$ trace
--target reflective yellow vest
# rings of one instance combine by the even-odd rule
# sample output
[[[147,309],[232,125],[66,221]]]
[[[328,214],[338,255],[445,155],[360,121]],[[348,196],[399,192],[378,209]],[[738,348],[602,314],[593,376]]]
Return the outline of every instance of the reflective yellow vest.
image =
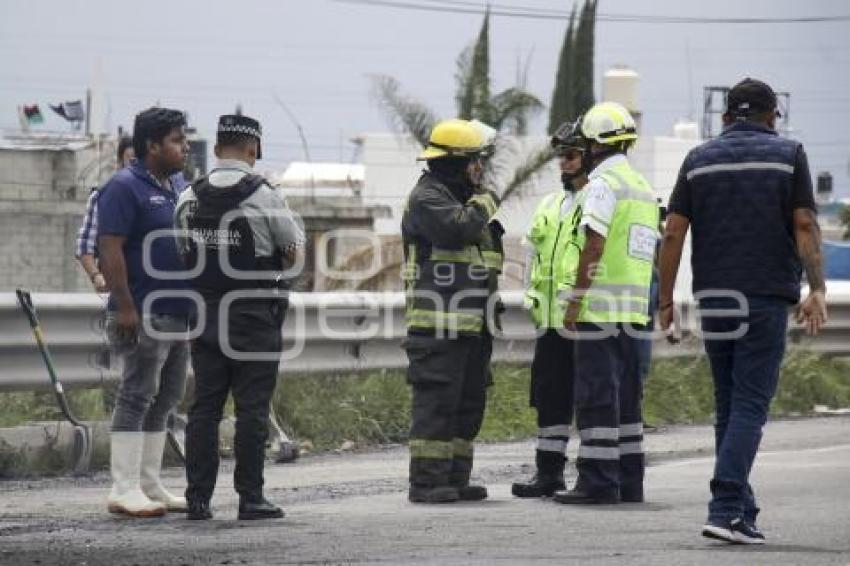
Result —
[[[558,328],[563,326],[564,308],[563,303],[558,300],[558,293],[573,287],[580,250],[576,240],[577,210],[574,201],[565,215],[560,214],[563,204],[568,195],[562,190],[544,197],[534,215],[526,238],[533,247],[535,252],[531,261],[529,283],[525,295],[525,302],[535,326],[546,328]]]
[[[624,323],[645,324],[649,322],[649,306],[651,279],[656,246],[658,238],[659,213],[657,201],[652,188],[643,176],[624,161],[604,171],[601,175],[618,199],[600,260],[594,271],[594,277],[590,288],[582,299],[579,321],[598,323],[620,322]],[[576,198],[576,208],[583,208],[588,192],[583,190]],[[579,230],[576,243],[583,249],[586,241],[584,230]]]

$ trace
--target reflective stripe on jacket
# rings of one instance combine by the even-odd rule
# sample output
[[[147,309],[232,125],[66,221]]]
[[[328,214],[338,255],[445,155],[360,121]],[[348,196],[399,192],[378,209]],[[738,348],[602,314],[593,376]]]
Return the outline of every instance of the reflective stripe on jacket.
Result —
[[[502,268],[503,256],[500,235],[495,234],[488,222],[490,216],[495,209],[495,200],[492,196],[476,195],[478,200],[463,202],[432,174],[425,172],[410,195],[402,221],[405,261],[403,272],[407,294],[405,322],[409,332],[435,334],[451,333],[478,334],[484,329],[486,309],[489,297],[496,291],[496,279]]]

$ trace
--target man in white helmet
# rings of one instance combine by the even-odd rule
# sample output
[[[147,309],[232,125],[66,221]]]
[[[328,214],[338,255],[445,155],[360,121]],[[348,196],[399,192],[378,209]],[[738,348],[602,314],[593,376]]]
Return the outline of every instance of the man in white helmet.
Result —
[[[659,213],[654,193],[648,182],[630,166],[625,154],[637,138],[635,123],[628,111],[618,103],[604,102],[591,107],[582,118],[579,134],[584,140],[583,169],[588,172],[588,183],[576,198],[577,218],[576,243],[581,250],[574,287],[562,297],[566,302],[563,325],[574,334],[575,398],[576,423],[581,443],[576,464],[579,479],[571,490],[557,492],[553,499],[563,504],[593,504],[643,501],[644,460],[642,446],[641,383],[639,365],[639,338],[649,319],[650,284],[658,231]]]

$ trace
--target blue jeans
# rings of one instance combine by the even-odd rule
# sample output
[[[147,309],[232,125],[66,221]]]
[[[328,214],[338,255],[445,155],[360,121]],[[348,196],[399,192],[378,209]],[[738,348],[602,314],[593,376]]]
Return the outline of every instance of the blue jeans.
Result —
[[[160,432],[165,430],[167,418],[181,399],[184,393],[189,361],[189,345],[185,336],[169,339],[161,339],[151,336],[140,326],[138,343],[134,345],[118,344],[115,338],[115,326],[114,315],[108,315],[106,322],[107,335],[123,360],[123,372],[112,420],[111,431],[148,432]],[[188,334],[187,317],[162,314],[149,314],[151,328],[160,332]]]
[[[736,309],[741,306],[734,299],[714,298],[700,300],[700,308],[703,316],[701,326],[705,333],[733,332],[744,324],[748,326],[745,334],[737,339],[705,337],[705,348],[710,362],[714,384],[716,408],[716,461],[713,478],[710,483],[712,499],[709,505],[709,520],[728,520],[739,517],[754,523],[759,510],[748,479],[762,436],[762,429],[767,419],[770,404],[776,392],[781,364],[785,348],[789,303],[785,299],[766,297],[748,297],[749,309],[746,314],[713,316],[710,311],[720,309]]]

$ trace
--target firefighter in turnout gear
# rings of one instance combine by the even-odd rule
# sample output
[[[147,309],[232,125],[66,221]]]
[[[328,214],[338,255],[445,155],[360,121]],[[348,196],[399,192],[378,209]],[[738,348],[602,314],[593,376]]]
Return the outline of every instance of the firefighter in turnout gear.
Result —
[[[531,481],[512,484],[512,494],[518,497],[552,496],[555,491],[566,489],[563,475],[566,462],[566,451],[573,414],[573,342],[563,328],[564,311],[557,294],[573,287],[580,249],[576,245],[578,212],[574,205],[574,196],[588,181],[582,167],[583,141],[577,132],[579,123],[563,123],[556,131],[551,141],[554,152],[559,157],[563,188],[544,197],[533,216],[526,238],[529,250],[526,266],[526,288],[525,305],[538,331],[531,371],[530,405],[537,410],[538,437],[535,454],[536,472]]]
[[[203,316],[199,316],[200,335],[192,341],[191,356],[196,385],[186,431],[186,465],[189,520],[211,519],[210,505],[219,467],[218,432],[226,399],[232,392],[236,419],[234,487],[240,496],[238,519],[282,518],[284,512],[263,497],[263,472],[270,402],[277,380],[282,343],[281,330],[286,308],[286,295],[279,282],[286,267],[299,263],[297,258],[304,243],[303,231],[281,195],[252,170],[261,153],[259,122],[237,113],[220,117],[215,150],[219,162],[207,177],[201,178],[182,194],[175,213],[175,226],[191,237],[177,239],[188,268],[200,271],[189,284],[203,299]]]
[[[485,127],[463,120],[446,120],[433,127],[429,144],[420,156],[428,166],[410,194],[402,222],[402,233],[405,253],[406,321],[408,336],[404,345],[409,360],[408,381],[412,387],[412,422],[410,432],[410,480],[409,501],[419,503],[436,503],[487,498],[486,488],[469,484],[473,461],[473,441],[480,429],[485,407],[486,389],[492,379],[489,365],[492,349],[491,325],[497,309],[496,282],[502,267],[501,225],[491,220],[498,207],[497,197],[481,188]]]
[[[593,106],[582,118],[579,133],[584,142],[583,169],[588,172],[589,182],[576,198],[576,208],[579,212],[577,243],[581,250],[574,289],[564,294],[565,306],[564,325],[575,333],[574,364],[576,425],[581,442],[576,465],[578,478],[573,489],[556,493],[553,500],[567,504],[643,502],[644,457],[642,447],[641,385],[639,355],[640,327],[649,321],[650,288],[656,243],[658,238],[659,211],[653,190],[645,179],[630,166],[625,154],[637,138],[635,123],[628,111],[617,103],[605,102]]]

